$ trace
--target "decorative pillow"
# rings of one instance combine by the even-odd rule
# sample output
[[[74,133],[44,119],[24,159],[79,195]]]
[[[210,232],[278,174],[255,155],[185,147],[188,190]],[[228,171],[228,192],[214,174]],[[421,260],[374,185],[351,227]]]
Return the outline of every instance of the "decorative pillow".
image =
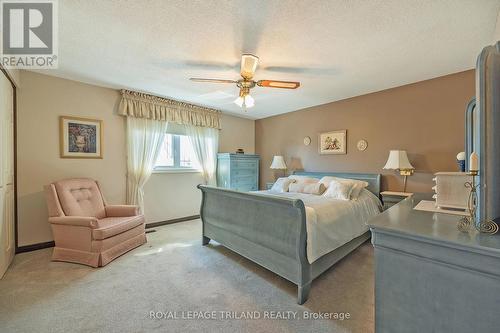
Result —
[[[368,184],[369,183],[363,182],[367,184],[366,185],[358,183],[355,184],[352,190],[351,195],[351,199],[356,200],[357,200],[362,190],[368,186]]]
[[[289,192],[300,193],[317,195],[321,195],[326,189],[326,187],[322,184],[318,182],[314,183],[295,182],[297,183],[294,183],[290,184],[289,188]]]
[[[351,197],[351,193],[354,186],[354,184],[345,182],[341,182],[336,180],[332,180],[323,196],[334,199],[344,200],[348,201]]]
[[[304,187],[305,187],[307,183],[301,182],[293,182],[295,183],[291,183],[289,187],[289,192],[298,193],[303,193]]]
[[[311,194],[316,195],[321,195],[326,190],[326,186],[325,188],[324,184],[318,182],[316,183],[311,183],[305,184],[304,188],[303,189],[303,193]]]
[[[269,191],[282,193],[284,192],[288,192],[290,184],[294,183],[296,181],[293,179],[291,179],[287,177],[280,177],[282,178],[278,178]]]
[[[369,185],[370,184],[364,181],[353,179],[348,179],[330,176],[326,176],[320,179],[320,183],[323,183],[328,188],[332,180],[333,181],[334,180],[339,182],[344,183],[352,184],[353,188],[351,194],[351,199],[357,199],[362,190],[363,189]]]
[[[319,181],[319,182],[324,184],[326,188],[328,188],[330,184],[330,182],[334,180],[338,180],[339,179],[338,177],[328,176],[323,176]]]
[[[299,175],[291,175],[287,178],[293,179],[297,182],[310,183],[315,183],[319,182],[319,179],[307,176]]]

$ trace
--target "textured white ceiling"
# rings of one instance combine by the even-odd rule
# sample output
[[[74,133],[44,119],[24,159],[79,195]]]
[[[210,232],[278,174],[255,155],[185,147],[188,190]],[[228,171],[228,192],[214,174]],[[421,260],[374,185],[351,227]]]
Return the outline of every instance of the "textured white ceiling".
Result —
[[[59,2],[59,70],[41,71],[47,74],[114,88],[128,88],[217,108],[226,112],[253,118],[261,118],[474,68],[476,57],[484,46],[493,43],[500,0],[307,0],[263,0],[201,1],[173,0],[129,0],[65,0]],[[302,85],[298,90],[283,90],[257,87],[251,91],[257,105],[245,114],[233,102],[239,90],[233,85],[196,83],[187,80],[191,76],[238,79],[240,54],[246,52],[258,55],[261,61],[255,79],[298,80]]]

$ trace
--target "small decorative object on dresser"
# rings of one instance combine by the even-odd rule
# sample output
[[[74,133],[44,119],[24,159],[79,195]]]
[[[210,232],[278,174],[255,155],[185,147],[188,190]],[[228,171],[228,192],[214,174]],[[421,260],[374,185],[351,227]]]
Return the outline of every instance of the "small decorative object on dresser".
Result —
[[[459,171],[461,172],[465,172],[466,170],[465,166],[466,164],[466,156],[465,152],[461,152],[457,154],[457,163],[459,167]]]
[[[336,131],[332,131],[319,134],[319,154],[347,154],[346,147],[346,130],[338,130]]]
[[[407,176],[414,174],[414,168],[409,161],[406,151],[402,150],[391,150],[385,166],[384,165],[383,169],[388,169],[397,170],[400,174],[400,175],[404,176],[404,185],[403,192],[406,192]]]
[[[471,226],[474,226],[476,230],[482,233],[495,234],[499,231],[499,225],[491,219],[486,219],[482,220],[477,214],[478,202],[478,195],[477,190],[480,185],[476,183],[476,178],[479,174],[479,158],[478,153],[472,152],[469,159],[469,172],[465,174],[471,177],[471,181],[465,183],[465,186],[469,191],[468,203],[467,208],[468,216],[464,216],[458,223],[457,227],[462,232],[468,232]]]
[[[102,121],[100,120],[72,117],[64,116],[60,116],[60,158],[102,158],[102,142],[103,130]]]
[[[465,210],[467,209],[469,200],[469,190],[464,184],[472,182],[472,177],[468,173],[462,172],[438,172],[433,179],[436,184],[433,188],[435,192],[434,198],[436,199],[436,207],[443,208],[447,208]]]
[[[260,158],[259,155],[224,153],[219,153],[217,157],[217,183],[218,187],[227,188],[239,191],[253,191],[258,190],[259,168],[259,162]]]
[[[241,148],[240,148],[236,150],[236,153],[239,154],[244,154],[244,150]]]
[[[403,192],[399,192],[385,191],[380,193],[381,194],[384,207],[384,211],[385,210],[389,208],[403,200],[413,195],[413,193]]]

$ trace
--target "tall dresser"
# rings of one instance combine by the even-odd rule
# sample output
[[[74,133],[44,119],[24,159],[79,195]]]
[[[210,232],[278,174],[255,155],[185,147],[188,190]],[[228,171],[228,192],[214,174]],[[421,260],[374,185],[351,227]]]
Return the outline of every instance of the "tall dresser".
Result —
[[[258,190],[259,170],[259,162],[260,158],[259,155],[226,153],[218,153],[217,174],[217,185],[220,187],[227,188],[239,191],[253,191]]]

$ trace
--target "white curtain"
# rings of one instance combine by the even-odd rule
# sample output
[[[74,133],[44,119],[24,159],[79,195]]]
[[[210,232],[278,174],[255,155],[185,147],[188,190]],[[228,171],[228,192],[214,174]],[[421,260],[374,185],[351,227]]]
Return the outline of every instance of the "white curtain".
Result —
[[[127,203],[139,206],[142,213],[144,210],[144,185],[151,175],[167,130],[167,122],[143,118],[127,117],[127,166],[128,170],[127,177]]]
[[[198,163],[201,168],[205,182],[208,185],[216,186],[216,176],[217,156],[218,146],[219,130],[214,128],[203,127],[186,125],[186,131],[194,151]]]

